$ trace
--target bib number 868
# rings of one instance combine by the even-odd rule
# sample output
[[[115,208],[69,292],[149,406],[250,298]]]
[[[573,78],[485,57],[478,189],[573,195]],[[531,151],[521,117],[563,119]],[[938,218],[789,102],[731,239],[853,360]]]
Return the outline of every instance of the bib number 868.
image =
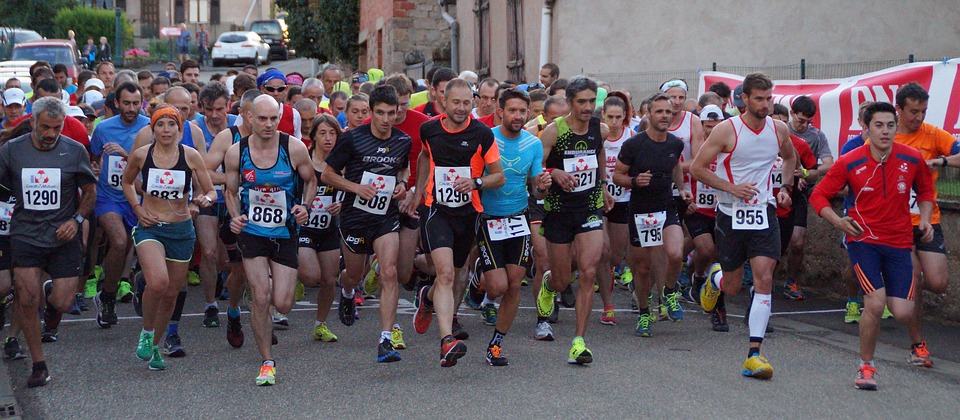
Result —
[[[277,208],[269,208],[256,206],[252,208],[251,221],[255,223],[261,223],[270,224],[283,222],[284,210]]]

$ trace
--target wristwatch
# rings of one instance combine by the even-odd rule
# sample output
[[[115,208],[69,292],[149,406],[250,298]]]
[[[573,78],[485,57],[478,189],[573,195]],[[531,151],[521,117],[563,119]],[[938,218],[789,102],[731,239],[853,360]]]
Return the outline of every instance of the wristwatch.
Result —
[[[482,187],[483,183],[482,178],[478,177],[473,179],[474,184],[477,190],[480,190]]]
[[[941,167],[947,167],[948,163],[947,158],[946,156],[941,156],[942,164],[941,162]]]
[[[82,223],[86,220],[82,215],[78,214],[77,214],[72,218],[79,224],[77,225],[82,225]]]

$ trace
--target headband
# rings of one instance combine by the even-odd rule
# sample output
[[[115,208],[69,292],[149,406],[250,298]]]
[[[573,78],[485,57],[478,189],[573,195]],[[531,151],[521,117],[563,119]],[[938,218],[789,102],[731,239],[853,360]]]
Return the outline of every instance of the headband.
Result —
[[[666,93],[670,88],[678,87],[685,91],[688,91],[688,87],[686,83],[682,80],[678,79],[672,79],[662,84],[660,89],[662,93]]]
[[[257,84],[258,90],[269,81],[277,79],[282,80],[286,83],[286,76],[280,71],[276,69],[270,69],[260,75],[257,79]]]
[[[153,129],[159,120],[163,118],[170,118],[174,120],[177,124],[178,130],[182,128],[183,125],[180,113],[177,109],[171,106],[165,106],[155,110],[152,114],[150,122],[151,129]]]

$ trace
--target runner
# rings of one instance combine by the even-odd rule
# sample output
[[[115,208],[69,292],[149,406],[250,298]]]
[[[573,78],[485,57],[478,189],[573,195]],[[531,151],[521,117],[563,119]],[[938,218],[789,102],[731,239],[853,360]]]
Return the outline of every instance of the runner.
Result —
[[[315,174],[317,179],[317,193],[310,207],[310,216],[307,223],[301,227],[299,239],[298,262],[298,278],[304,285],[312,287],[318,286],[316,319],[313,331],[314,340],[326,342],[336,342],[338,338],[325,323],[333,301],[337,281],[340,276],[340,246],[339,235],[336,231],[339,224],[338,218],[344,198],[344,191],[335,189],[322,181],[322,173],[327,167],[326,160],[342,132],[334,117],[328,114],[321,114],[312,121],[307,137],[311,143],[310,151]]]
[[[615,309],[612,304],[613,272],[621,264],[627,253],[629,233],[628,233],[630,190],[614,183],[613,176],[617,158],[625,141],[636,134],[627,125],[632,111],[622,92],[615,91],[608,94],[602,108],[602,116],[610,131],[609,136],[604,143],[606,161],[605,166],[605,175],[607,183],[607,192],[613,196],[615,203],[612,209],[604,214],[604,251],[601,261],[608,261],[611,270],[605,270],[603,265],[597,275],[598,290],[603,304],[603,313],[600,320],[601,324],[616,325]],[[633,272],[624,274],[632,280]]]
[[[548,317],[554,311],[556,291],[564,290],[571,282],[571,266],[574,257],[579,268],[578,282],[579,288],[576,298],[576,334],[569,352],[568,363],[584,364],[593,362],[592,352],[586,348],[583,338],[588,324],[593,301],[593,287],[603,247],[603,223],[601,211],[610,211],[615,201],[606,190],[605,168],[598,163],[605,162],[604,141],[610,136],[608,127],[592,115],[596,105],[597,85],[595,81],[584,76],[576,76],[565,86],[565,95],[570,107],[570,114],[556,119],[546,127],[541,137],[544,149],[544,166],[551,175],[553,184],[545,199],[545,215],[541,230],[547,242],[551,273],[545,276],[537,298],[537,307],[540,317]]]
[[[507,366],[509,361],[502,354],[502,341],[512,325],[518,311],[520,300],[521,282],[531,262],[532,253],[527,215],[527,188],[535,190],[534,197],[543,197],[552,182],[550,176],[542,171],[542,145],[536,137],[524,131],[523,126],[526,121],[529,98],[525,93],[514,88],[507,88],[500,93],[497,111],[503,123],[492,130],[500,153],[501,164],[504,168],[505,183],[503,187],[485,192],[482,196],[483,212],[476,226],[480,258],[480,266],[483,273],[481,282],[489,300],[503,296],[492,337],[487,347],[486,360],[491,366]]]
[[[414,192],[404,203],[404,211],[409,215],[415,215],[421,198],[425,196],[425,205],[430,208],[421,229],[421,243],[429,254],[438,274],[433,285],[422,288],[417,295],[417,311],[414,317],[415,330],[421,334],[426,332],[432,320],[431,309],[436,311],[441,341],[441,367],[452,367],[466,352],[466,345],[452,335],[454,317],[458,303],[455,291],[464,290],[466,277],[465,264],[474,245],[478,215],[483,209],[479,190],[494,190],[500,188],[505,182],[498,149],[491,130],[482,123],[470,117],[473,101],[473,93],[467,81],[455,78],[444,84],[437,83],[439,70],[434,79],[438,90],[444,90],[443,99],[436,100],[445,104],[447,113],[422,125],[421,136],[423,147],[418,164],[418,184]]]
[[[10,238],[18,315],[33,362],[32,371],[26,385],[32,388],[44,385],[51,380],[41,345],[41,336],[38,312],[41,294],[45,294],[47,300],[59,314],[68,311],[74,299],[82,269],[82,251],[80,227],[93,208],[96,200],[96,181],[87,151],[82,145],[61,135],[67,107],[57,98],[40,98],[33,103],[32,132],[9,141],[0,147],[0,183],[12,187],[12,193],[18,199],[12,213]],[[41,282],[46,272],[53,279],[48,293],[42,292]],[[47,323],[47,327],[55,330],[57,326]],[[59,315],[52,320],[59,323]]]
[[[131,245],[130,234],[138,219],[122,193],[122,175],[127,164],[127,156],[132,151],[137,133],[143,128],[149,126],[150,119],[140,114],[142,95],[139,85],[134,82],[118,85],[115,104],[120,109],[120,114],[105,120],[97,125],[92,137],[90,150],[93,162],[102,162],[98,185],[97,200],[94,213],[106,239],[108,249],[103,259],[103,276],[101,290],[93,297],[97,307],[97,322],[100,327],[106,329],[118,323],[115,307],[119,290],[124,295],[131,292],[129,283],[123,284],[123,290],[119,289],[121,275],[125,268]]]
[[[930,220],[934,232],[933,240],[928,242],[920,241],[922,234],[918,227],[921,221],[915,199],[911,201],[911,217],[914,228],[914,274],[919,281],[920,288],[935,293],[944,293],[948,286],[948,269],[944,236],[942,231],[940,213],[937,198],[936,181],[941,167],[960,167],[960,145],[953,136],[944,130],[924,122],[929,96],[923,87],[915,83],[907,83],[896,92],[896,108],[898,115],[898,126],[895,141],[918,149],[931,170],[934,184],[934,205]],[[922,302],[923,294],[918,292],[914,319],[907,325],[912,345],[910,363],[917,366],[932,367],[929,351],[923,338],[920,324],[923,310]]]
[[[933,182],[928,168],[919,151],[911,147],[893,142],[897,131],[897,111],[891,104],[879,102],[867,107],[864,114],[865,132],[871,143],[842,156],[814,191],[810,201],[817,213],[845,233],[849,258],[865,295],[865,306],[860,321],[860,366],[855,384],[858,389],[877,390],[874,355],[879,329],[879,322],[886,303],[896,318],[906,325],[914,321],[916,305],[913,301],[918,291],[914,283],[911,249],[916,241],[909,228],[913,202],[919,209],[920,222],[917,228],[920,243],[931,243],[936,233],[930,222],[935,200]],[[847,216],[841,217],[834,212],[829,201],[847,185],[855,197]],[[898,170],[883,170],[888,166]]]
[[[736,294],[741,286],[744,262],[749,260],[753,273],[755,294],[752,300],[749,319],[750,335],[748,354],[742,370],[742,375],[761,379],[771,379],[774,369],[759,352],[770,316],[773,271],[780,256],[779,225],[771,223],[775,216],[775,205],[789,206],[793,182],[793,171],[784,171],[782,181],[784,186],[775,198],[769,181],[772,168],[779,154],[782,158],[784,167],[796,167],[796,158],[786,125],[767,116],[771,107],[773,84],[769,77],[761,73],[752,73],[743,80],[741,99],[746,107],[744,113],[716,126],[692,164],[693,176],[701,182],[717,190],[718,208],[716,233],[719,263],[711,266],[707,281],[701,289],[700,304],[707,313],[714,309],[721,290],[728,294]],[[709,169],[709,165],[716,160],[721,167],[720,176]]]
[[[410,142],[409,136],[392,128],[398,108],[396,90],[391,86],[379,86],[371,93],[369,105],[373,111],[372,122],[344,133],[326,160],[327,165],[322,176],[324,183],[345,192],[344,203],[351,203],[341,211],[340,232],[345,272],[341,279],[341,295],[338,314],[343,325],[351,326],[355,320],[354,290],[364,276],[366,256],[376,253],[381,280],[380,317],[381,331],[378,343],[377,363],[401,361],[401,356],[395,349],[392,339],[392,331],[395,324],[399,293],[396,268],[399,249],[399,208],[396,202],[405,196]]]
[[[415,110],[424,114],[429,117],[433,117],[447,113],[447,106],[445,102],[445,90],[448,82],[457,77],[457,73],[450,69],[445,67],[440,67],[433,75],[430,87],[430,95],[432,100],[414,108]]]
[[[136,149],[129,157],[122,179],[124,195],[136,214],[139,221],[132,234],[146,286],[142,299],[143,313],[143,329],[140,334],[136,354],[141,360],[149,361],[149,370],[165,370],[166,364],[161,357],[158,345],[162,336],[154,333],[158,329],[163,331],[175,308],[180,291],[184,287],[196,237],[188,204],[189,200],[201,207],[210,207],[215,199],[216,193],[205,169],[203,159],[197,151],[179,143],[184,127],[180,113],[175,107],[167,106],[156,109],[151,117],[151,127],[154,132],[154,144]],[[206,194],[196,194],[190,199],[194,176]],[[136,184],[138,175],[142,181],[143,198],[141,205]]]
[[[679,188],[680,197],[687,202],[693,200],[690,191],[686,190],[683,183],[682,154],[685,146],[679,138],[668,132],[673,113],[673,105],[671,97],[661,93],[649,99],[647,116],[649,121],[647,129],[624,142],[618,156],[613,178],[618,186],[631,189],[629,212],[630,257],[635,285],[635,292],[640,313],[635,333],[643,338],[652,336],[650,325],[653,321],[647,299],[652,286],[666,304],[668,318],[677,322],[683,319],[683,310],[679,303],[680,293],[677,287],[677,277],[682,266],[683,235],[676,204],[672,197],[673,185]]]
[[[226,178],[225,201],[232,219],[231,230],[238,235],[238,243],[253,298],[251,313],[251,325],[263,363],[255,383],[262,386],[275,384],[276,366],[271,347],[272,329],[270,305],[283,314],[292,309],[297,270],[297,225],[305,223],[309,215],[302,202],[312,203],[316,192],[316,181],[308,151],[303,143],[277,131],[280,114],[280,104],[270,96],[262,96],[254,100],[251,113],[253,133],[230,147],[224,158]],[[303,196],[297,190],[299,179],[303,179]]]
[[[859,323],[861,318],[862,303],[861,289],[859,283],[854,274],[852,265],[847,258],[845,269],[841,272],[846,287],[847,297],[847,302],[845,306],[846,312],[844,316],[844,322],[848,324],[855,323]],[[846,141],[841,148],[839,155],[842,156],[862,146],[866,143],[866,127],[863,119],[866,108],[871,105],[874,101],[865,101],[860,104],[858,111],[858,123],[862,129],[860,134]],[[844,216],[847,216],[849,210],[853,205],[853,201],[855,197],[849,190],[844,197],[843,207],[844,209]],[[892,313],[885,307],[882,319],[892,317]],[[845,251],[847,249],[845,238],[842,238],[841,243]]]

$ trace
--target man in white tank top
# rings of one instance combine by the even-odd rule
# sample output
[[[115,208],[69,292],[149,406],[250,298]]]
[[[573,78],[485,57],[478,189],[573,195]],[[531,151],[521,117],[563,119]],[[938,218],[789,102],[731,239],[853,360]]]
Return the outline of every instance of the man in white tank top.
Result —
[[[755,73],[745,77],[741,99],[746,103],[746,112],[717,126],[701,148],[691,167],[692,174],[698,181],[716,189],[718,201],[717,223],[715,233],[720,264],[713,264],[701,292],[701,305],[708,312],[714,309],[721,290],[728,295],[736,294],[740,289],[743,276],[743,263],[749,259],[753,271],[755,292],[749,314],[750,339],[747,359],[743,366],[742,375],[762,379],[771,379],[774,369],[760,353],[760,348],[770,316],[773,271],[780,257],[779,225],[776,221],[776,205],[789,206],[794,174],[790,171],[783,172],[783,186],[777,196],[773,197],[770,173],[779,153],[786,167],[795,167],[796,157],[786,124],[768,117],[772,104],[773,82],[765,74]],[[710,163],[717,162],[716,172],[710,170]]]

